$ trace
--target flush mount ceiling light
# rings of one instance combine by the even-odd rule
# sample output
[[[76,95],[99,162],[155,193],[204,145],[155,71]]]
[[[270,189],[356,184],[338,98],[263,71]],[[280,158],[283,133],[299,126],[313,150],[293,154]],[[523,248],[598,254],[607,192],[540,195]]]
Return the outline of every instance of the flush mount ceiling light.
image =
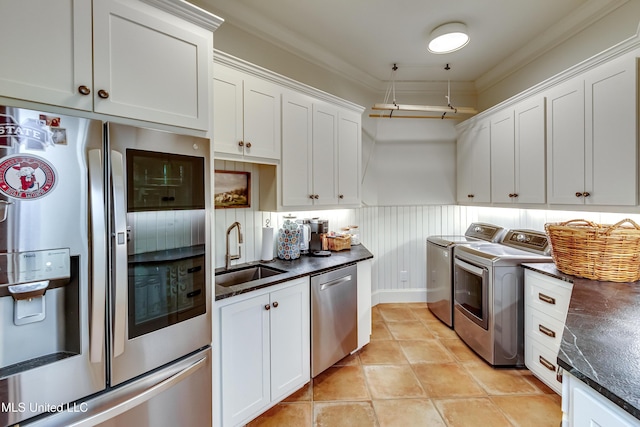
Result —
[[[465,24],[458,22],[444,24],[434,29],[431,33],[429,39],[428,49],[431,53],[442,54],[453,52],[460,49],[466,45],[470,39],[467,33],[467,29]]]

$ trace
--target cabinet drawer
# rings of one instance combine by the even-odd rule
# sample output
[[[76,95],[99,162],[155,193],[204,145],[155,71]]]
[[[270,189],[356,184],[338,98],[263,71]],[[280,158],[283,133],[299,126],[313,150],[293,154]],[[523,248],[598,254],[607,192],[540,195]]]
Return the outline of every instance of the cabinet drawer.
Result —
[[[562,322],[565,321],[571,296],[572,284],[568,282],[528,270],[525,270],[525,305],[538,310],[549,315]]]
[[[534,338],[547,347],[557,352],[561,343],[564,326],[564,322],[558,320],[541,311],[528,307],[525,309],[525,334]]]
[[[525,338],[525,364],[532,373],[557,393],[561,395],[562,389],[561,376],[558,375],[557,353],[548,348],[529,336]]]

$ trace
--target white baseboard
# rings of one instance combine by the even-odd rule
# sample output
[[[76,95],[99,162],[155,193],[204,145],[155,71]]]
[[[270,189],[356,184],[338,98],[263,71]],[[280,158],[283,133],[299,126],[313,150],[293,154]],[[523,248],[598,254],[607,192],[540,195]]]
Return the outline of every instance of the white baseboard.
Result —
[[[418,288],[416,289],[387,289],[374,291],[372,294],[372,306],[382,303],[426,302],[426,289],[422,288]]]

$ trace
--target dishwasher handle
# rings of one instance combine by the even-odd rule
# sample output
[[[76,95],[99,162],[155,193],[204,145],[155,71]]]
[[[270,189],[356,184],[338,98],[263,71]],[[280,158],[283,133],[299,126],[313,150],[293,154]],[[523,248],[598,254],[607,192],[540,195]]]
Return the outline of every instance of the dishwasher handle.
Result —
[[[341,278],[330,281],[322,284],[320,291],[326,290],[328,288],[349,282],[352,280],[352,276],[348,275]]]

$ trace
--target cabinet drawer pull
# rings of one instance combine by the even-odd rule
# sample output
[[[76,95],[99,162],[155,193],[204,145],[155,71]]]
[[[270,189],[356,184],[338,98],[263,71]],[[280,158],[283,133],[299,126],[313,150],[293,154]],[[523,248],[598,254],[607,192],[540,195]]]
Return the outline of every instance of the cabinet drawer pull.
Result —
[[[556,336],[556,332],[540,324],[539,325],[539,331],[544,334],[552,338],[555,338]]]
[[[588,192],[583,192],[583,197],[585,197],[585,198],[590,196],[590,193]]]
[[[467,197],[469,198],[473,198],[474,196],[474,194],[468,194]]]
[[[78,90],[81,95],[89,95],[91,91],[90,91],[89,87],[85,86],[86,85],[82,85],[78,87]]]
[[[98,96],[103,99],[105,99],[109,98],[109,93],[105,90],[102,89],[98,91]]]
[[[551,371],[554,371],[554,373],[556,369],[555,365],[554,365],[541,356],[539,356],[539,362],[545,367]]]
[[[249,142],[247,142],[246,145],[247,148],[251,148],[252,144]]]
[[[244,142],[243,141],[239,141],[238,144],[239,147],[243,147],[244,146]]]
[[[277,308],[279,304],[276,300],[272,305],[273,305],[274,308]]]
[[[344,199],[344,195],[342,194],[340,194],[339,197],[339,199]]]
[[[582,197],[583,195],[583,193],[581,192],[576,192],[575,195],[577,197]]]
[[[554,305],[555,305],[556,301],[555,298],[551,297],[541,293],[539,293],[538,296],[541,301]]]
[[[319,195],[315,194],[317,195],[314,195],[314,199],[319,199]]]
[[[270,310],[271,306],[268,304],[267,303],[264,307],[266,311]]]

